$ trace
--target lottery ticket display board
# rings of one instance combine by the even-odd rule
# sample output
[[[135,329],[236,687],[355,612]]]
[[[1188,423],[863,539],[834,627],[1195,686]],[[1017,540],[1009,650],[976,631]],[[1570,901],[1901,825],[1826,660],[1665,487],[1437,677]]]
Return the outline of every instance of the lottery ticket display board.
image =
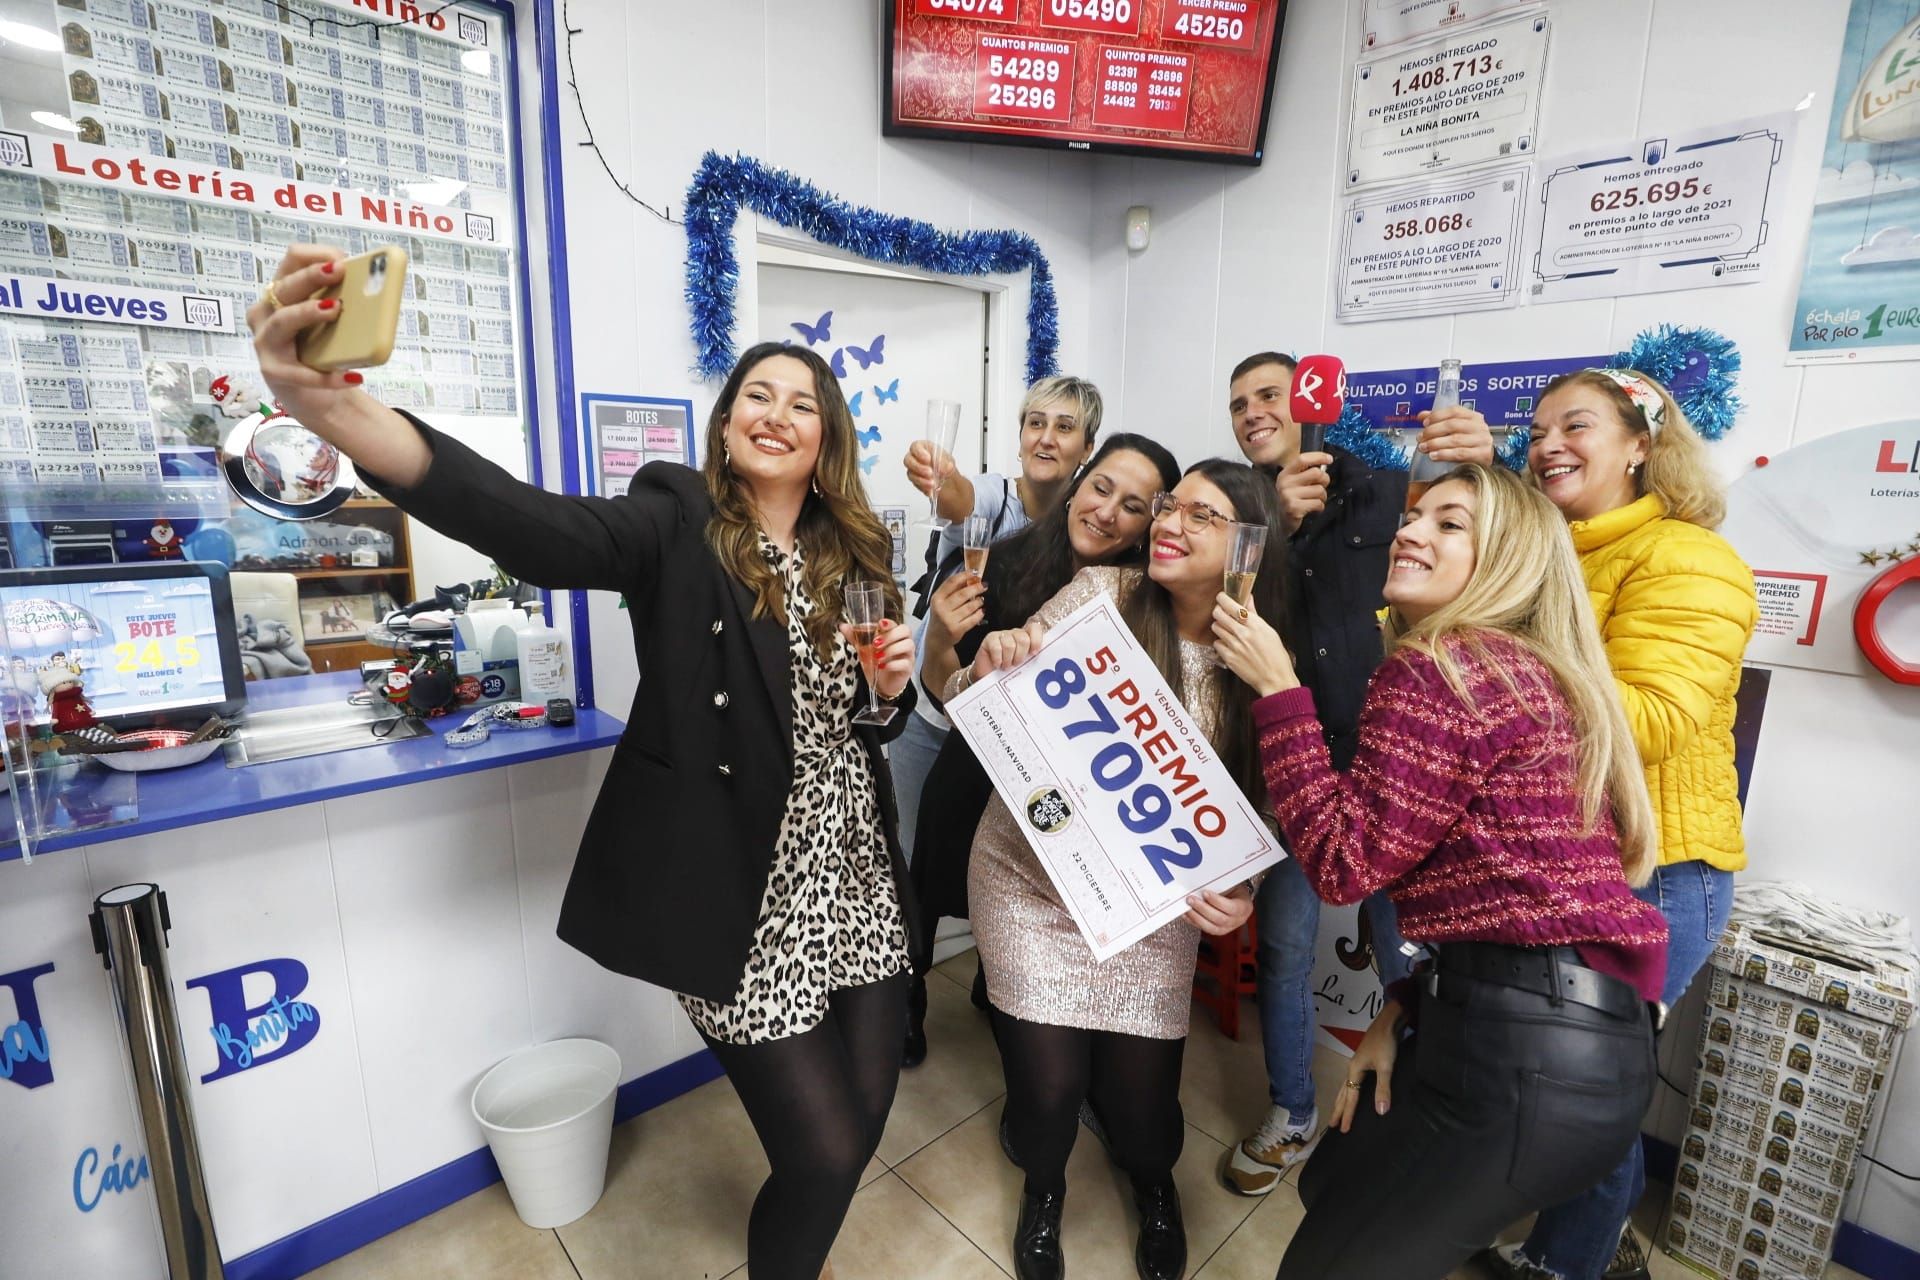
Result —
[[[1169,154],[1243,164],[1260,164],[1286,0],[889,0],[884,123],[885,134],[1135,154]]]
[[[397,244],[411,260],[396,352],[384,368],[368,371],[368,387],[385,402],[433,417],[523,420],[524,318],[509,24],[502,11],[477,2],[424,11],[410,4],[354,5],[335,0],[0,0],[10,39],[0,45],[0,487],[14,509],[65,517],[112,507],[114,494],[169,508],[186,492],[204,499],[203,514],[224,514],[224,490],[201,463],[225,425],[216,391],[239,388],[230,403],[248,413],[260,385],[245,318],[291,242],[320,242],[354,253]]]

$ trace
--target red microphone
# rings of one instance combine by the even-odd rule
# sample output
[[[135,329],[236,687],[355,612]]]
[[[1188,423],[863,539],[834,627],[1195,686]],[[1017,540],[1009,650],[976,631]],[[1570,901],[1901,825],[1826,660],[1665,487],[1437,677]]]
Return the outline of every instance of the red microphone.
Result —
[[[1302,357],[1297,364],[1291,386],[1290,401],[1291,416],[1300,427],[1302,452],[1324,452],[1326,428],[1340,419],[1346,392],[1344,365],[1338,357],[1321,354]]]

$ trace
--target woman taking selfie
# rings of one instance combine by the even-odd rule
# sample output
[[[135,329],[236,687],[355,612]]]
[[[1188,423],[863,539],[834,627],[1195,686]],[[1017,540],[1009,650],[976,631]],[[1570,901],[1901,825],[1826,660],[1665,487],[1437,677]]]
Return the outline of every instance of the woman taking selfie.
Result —
[[[897,1081],[909,948],[883,741],[887,732],[852,721],[869,689],[841,616],[858,583],[871,582],[897,620],[888,533],[865,502],[851,417],[828,366],[807,349],[765,343],[746,352],[729,376],[708,419],[701,471],[655,462],[617,500],[557,495],[517,481],[463,445],[359,391],[359,373],[320,373],[297,362],[295,339],[336,310],[317,295],[335,276],[341,254],[332,248],[293,246],[249,320],[262,373],[285,412],[351,456],[364,478],[415,518],[490,557],[515,577],[553,588],[621,591],[628,602],[642,682],[586,828],[562,908],[559,936],[607,968],[675,990],[743,1101],[772,1167],[748,1221],[748,1254],[755,1279],[815,1280],[881,1133]],[[908,627],[881,621],[872,690],[908,702],[913,649]]]
[[[1715,530],[1724,516],[1726,500],[1701,440],[1664,386],[1632,370],[1589,369],[1550,382],[1534,413],[1528,462],[1531,475],[1569,523],[1613,675],[1643,765],[1659,825],[1660,865],[1639,896],[1662,910],[1670,928],[1670,946],[1659,999],[1675,1006],[1706,961],[1725,926],[1733,895],[1732,874],[1746,866],[1732,731],[1743,655],[1758,616],[1752,571]],[[1515,1280],[1645,1280],[1646,1258],[1627,1221],[1646,1186],[1641,1148],[1635,1143],[1618,1166],[1582,1195],[1543,1211],[1524,1243],[1490,1249],[1489,1263]]]
[[[1180,474],[1174,457],[1158,443],[1141,436],[1120,433],[1107,439],[1060,500],[1036,522],[993,547],[983,579],[961,571],[948,578],[935,593],[921,649],[923,685],[939,691],[953,673],[972,663],[987,633],[1022,624],[1082,569],[1091,565],[1134,565],[1143,562],[1154,494],[1177,484]],[[966,876],[974,831],[993,788],[963,737],[946,734],[922,790],[911,871],[920,915],[917,936],[926,953],[916,957],[904,1064],[912,1067],[925,1059],[926,971],[930,968],[936,927],[941,916],[967,917]],[[984,970],[976,970],[975,1001],[985,1007]],[[908,807],[902,795],[902,822]]]
[[[1278,1268],[1282,1280],[1438,1280],[1511,1220],[1589,1187],[1633,1145],[1654,1084],[1651,1012],[1665,968],[1666,923],[1627,887],[1652,873],[1657,839],[1645,782],[1585,598],[1586,585],[1556,510],[1536,491],[1505,471],[1470,465],[1452,470],[1412,508],[1393,544],[1386,590],[1388,656],[1374,677],[1360,717],[1358,751],[1347,773],[1333,770],[1312,700],[1273,628],[1221,598],[1213,622],[1222,659],[1262,697],[1254,709],[1273,810],[1303,872],[1324,901],[1351,904],[1384,887],[1395,902],[1404,936],[1435,948],[1436,966],[1393,992],[1351,1062],[1330,1131],[1299,1178],[1307,1213]],[[1402,1047],[1398,1033],[1409,1014],[1418,1032]]]
[[[1013,1250],[1018,1280],[1053,1280],[1065,1273],[1060,1240],[1066,1169],[1083,1100],[1100,1116],[1114,1160],[1130,1176],[1141,1221],[1134,1262],[1142,1280],[1177,1280],[1186,1270],[1186,1238],[1173,1173],[1185,1133],[1178,1093],[1200,931],[1221,936],[1241,927],[1251,915],[1251,886],[1192,895],[1186,915],[1103,962],[1097,962],[1011,813],[997,795],[989,801],[975,837],[968,878],[969,902],[1008,1086],[1008,1138],[1025,1180]],[[1271,485],[1246,465],[1211,459],[1190,469],[1172,492],[1155,495],[1147,572],[1102,566],[1084,569],[1022,628],[987,635],[973,666],[948,680],[949,698],[986,673],[1019,665],[1038,647],[1050,626],[1102,592],[1117,600],[1128,627],[1250,798],[1262,794],[1248,688],[1215,659],[1213,607],[1224,581],[1231,521],[1265,525],[1268,535],[1252,601],[1257,615],[1278,620],[1285,548]]]

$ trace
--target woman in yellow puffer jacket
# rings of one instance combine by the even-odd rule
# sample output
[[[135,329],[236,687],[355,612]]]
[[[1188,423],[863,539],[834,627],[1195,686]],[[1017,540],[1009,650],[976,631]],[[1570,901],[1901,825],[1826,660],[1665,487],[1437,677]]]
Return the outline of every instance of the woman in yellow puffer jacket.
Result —
[[[1663,1003],[1673,1006],[1709,957],[1731,906],[1732,874],[1746,865],[1732,732],[1743,655],[1758,614],[1751,569],[1715,530],[1724,516],[1725,499],[1700,438],[1664,386],[1635,371],[1588,369],[1550,382],[1534,414],[1528,468],[1545,493],[1566,516],[1659,819],[1661,866],[1639,894],[1666,914],[1671,932]],[[1496,1273],[1520,1280],[1645,1280],[1645,1256],[1625,1222],[1645,1187],[1640,1148],[1636,1143],[1623,1164],[1592,1190],[1541,1215],[1524,1243],[1490,1252]]]

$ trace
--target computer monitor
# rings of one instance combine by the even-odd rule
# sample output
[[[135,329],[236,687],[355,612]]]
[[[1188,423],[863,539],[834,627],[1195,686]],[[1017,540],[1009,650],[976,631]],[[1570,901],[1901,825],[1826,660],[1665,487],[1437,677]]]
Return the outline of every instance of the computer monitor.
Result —
[[[5,628],[5,671],[0,673],[0,719],[19,714],[32,723],[49,722],[48,689],[59,684],[64,672],[76,672],[96,718],[119,730],[166,725],[191,726],[211,715],[236,715],[245,701],[245,686],[226,568],[215,561],[147,564],[115,564],[0,570],[0,622]]]

